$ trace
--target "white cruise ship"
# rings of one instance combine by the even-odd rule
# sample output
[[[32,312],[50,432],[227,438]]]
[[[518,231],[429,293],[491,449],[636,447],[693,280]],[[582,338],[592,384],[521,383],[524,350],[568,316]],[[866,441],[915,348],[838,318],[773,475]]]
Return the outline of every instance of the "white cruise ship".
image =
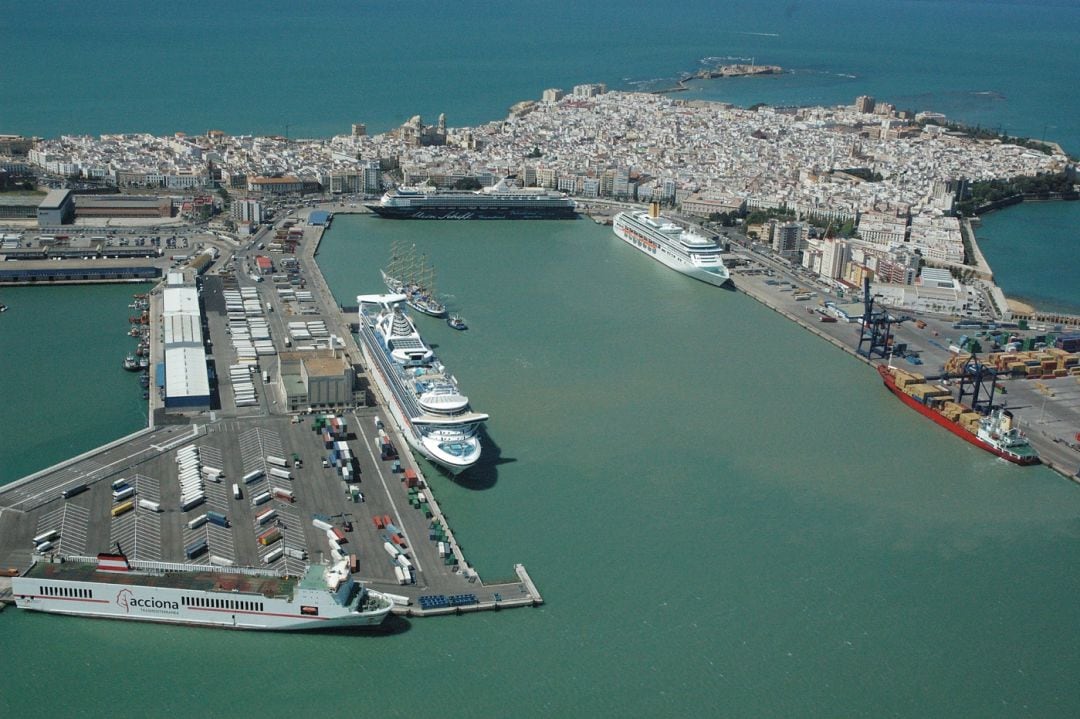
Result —
[[[505,179],[493,186],[474,191],[437,190],[430,187],[400,187],[384,194],[380,202],[364,205],[381,217],[400,219],[441,219],[464,220],[513,219],[572,219],[576,218],[575,201],[564,193],[542,188],[518,188],[509,186]]]
[[[411,447],[420,454],[456,474],[475,464],[480,457],[481,447],[477,434],[480,424],[488,419],[488,415],[472,411],[467,398],[459,390],[455,379],[437,359],[431,349],[423,342],[412,321],[401,307],[405,295],[358,295],[360,344],[371,379],[377,384],[392,416]]]
[[[722,261],[720,248],[715,239],[708,238],[684,228],[659,214],[658,205],[653,204],[648,211],[629,211],[616,214],[613,224],[614,233],[622,240],[672,269],[709,284],[720,286],[729,281],[730,275]]]
[[[368,591],[351,577],[346,559],[331,565],[311,565],[303,578],[279,575],[267,570],[129,560],[121,554],[101,554],[96,557],[40,556],[23,576],[12,578],[12,593],[18,608],[70,615],[246,629],[290,631],[379,625],[390,611],[393,601],[379,593]]]

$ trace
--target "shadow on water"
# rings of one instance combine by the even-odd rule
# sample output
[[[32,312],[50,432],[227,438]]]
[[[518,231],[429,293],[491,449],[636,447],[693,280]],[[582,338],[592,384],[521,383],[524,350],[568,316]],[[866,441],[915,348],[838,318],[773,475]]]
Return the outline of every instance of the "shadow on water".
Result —
[[[466,489],[481,491],[493,488],[498,480],[498,466],[518,461],[514,458],[504,457],[500,447],[491,437],[483,425],[477,432],[483,449],[480,460],[475,465],[456,477],[450,477],[454,482]]]
[[[341,636],[360,636],[374,638],[403,635],[412,629],[412,623],[405,618],[391,613],[381,624],[374,626],[341,627],[335,628],[305,630],[303,634],[327,634]]]

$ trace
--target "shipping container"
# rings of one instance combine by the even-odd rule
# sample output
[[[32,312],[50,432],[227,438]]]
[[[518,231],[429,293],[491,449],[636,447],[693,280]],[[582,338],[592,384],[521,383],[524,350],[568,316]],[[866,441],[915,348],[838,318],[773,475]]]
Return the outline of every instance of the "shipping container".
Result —
[[[138,503],[139,507],[156,513],[162,511],[159,503],[146,499],[140,499]]]
[[[207,523],[207,518],[206,513],[198,516],[187,522],[187,527],[190,529],[195,529]]]
[[[398,565],[407,570],[410,570],[414,567],[408,557],[404,554],[399,554],[396,558]]]
[[[134,500],[128,500],[112,508],[111,513],[113,517],[117,517],[133,509],[135,505]]]
[[[255,481],[264,475],[264,471],[260,469],[249,472],[243,476],[242,480],[244,484],[248,484]]]
[[[397,548],[388,541],[386,541],[383,546],[385,551],[393,558],[397,559],[396,558],[400,552]]]
[[[319,529],[325,530],[329,530],[333,528],[333,525],[327,521],[326,521],[317,517],[312,520],[313,526]]]
[[[307,555],[305,550],[301,549],[293,548],[285,548],[285,555],[293,558],[302,560],[306,559]]]
[[[217,555],[210,555],[209,560],[210,564],[218,566],[229,567],[234,566],[235,563],[231,560]]]
[[[283,557],[284,551],[284,547],[278,547],[268,552],[263,560],[265,564],[270,564],[279,559]]]
[[[260,545],[267,546],[281,540],[281,531],[275,527],[268,530],[257,536],[257,540]]]
[[[349,568],[350,573],[354,573],[358,572],[358,559],[356,555],[352,553],[348,554]]]
[[[113,501],[122,501],[135,495],[135,488],[130,486],[126,486],[112,490]]]
[[[206,539],[200,539],[185,547],[185,554],[190,559],[194,559],[207,551],[208,547]]]
[[[345,543],[348,541],[344,532],[338,528],[334,527],[328,530],[339,543]]]
[[[60,534],[57,530],[53,529],[42,533],[34,537],[32,541],[36,545],[48,541],[56,539]]]
[[[403,570],[400,566],[395,565],[394,569],[397,580],[399,585],[403,585],[408,584]]]
[[[266,455],[266,463],[280,467],[287,467],[288,465],[285,459],[276,456],[270,455]]]
[[[226,515],[217,512],[209,511],[206,513],[207,521],[218,526],[229,528],[229,522]]]
[[[287,501],[291,503],[295,502],[295,498],[294,493],[290,490],[279,487],[273,487],[272,492],[275,498]]]
[[[271,500],[271,496],[269,492],[262,492],[254,497],[251,501],[252,506],[257,506],[262,504]]]
[[[35,545],[35,552],[41,554],[53,548],[55,543],[51,541],[46,541]]]
[[[243,498],[242,492],[240,486],[235,483],[232,486],[232,490],[234,498],[238,500]]]
[[[128,486],[127,480],[125,478],[121,478],[116,480],[111,483],[111,488],[114,490],[118,490]]]
[[[259,513],[255,517],[258,525],[261,526],[267,524],[277,516],[277,510],[272,508]]]
[[[205,501],[205,495],[200,493],[200,494],[192,496],[188,498],[182,498],[181,509],[182,512],[186,512],[204,503]]]
[[[62,495],[63,499],[68,499],[84,492],[88,489],[87,484],[80,484],[63,490]]]
[[[288,470],[275,467],[269,468],[269,474],[274,477],[291,481],[293,479],[292,475]]]

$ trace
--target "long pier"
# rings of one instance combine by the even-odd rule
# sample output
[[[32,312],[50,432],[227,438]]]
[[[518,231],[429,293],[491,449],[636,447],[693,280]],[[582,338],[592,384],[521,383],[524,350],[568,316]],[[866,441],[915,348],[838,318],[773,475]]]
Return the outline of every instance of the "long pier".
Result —
[[[193,539],[206,538],[209,553],[243,567],[267,567],[268,552],[254,540],[259,527],[249,495],[270,490],[267,456],[302,458],[303,466],[290,461],[288,486],[295,496],[295,503],[277,500],[259,507],[276,509],[284,547],[307,554],[308,560],[279,556],[269,568],[297,575],[330,552],[324,532],[312,526],[312,515],[327,517],[347,535],[342,551],[357,556],[357,579],[374,590],[395,594],[407,603],[393,610],[405,617],[426,617],[543,604],[543,598],[523,565],[515,565],[515,580],[486,583],[466,557],[430,485],[387,412],[362,400],[330,411],[349,420],[348,446],[354,451],[357,481],[350,485],[319,461],[326,453],[321,436],[311,431],[310,410],[288,413],[283,381],[258,384],[258,407],[236,406],[227,367],[235,364],[223,292],[240,287],[254,288],[270,322],[276,351],[283,352],[288,320],[322,321],[342,341],[345,358],[361,374],[363,357],[350,330],[355,319],[341,311],[314,259],[324,228],[306,225],[296,256],[302,285],[311,291],[316,315],[281,297],[271,282],[255,283],[247,266],[257,252],[258,236],[223,258],[202,278],[202,311],[217,370],[219,403],[210,412],[168,413],[152,390],[147,428],[0,487],[0,574],[20,573],[30,566],[35,548],[31,538],[54,529],[60,536],[52,551],[69,556],[92,555],[120,544],[132,559],[197,565],[207,558],[185,559],[185,548]],[[223,472],[222,479],[204,481],[205,505],[181,512],[177,457],[194,447],[207,464]],[[401,467],[415,470],[425,502],[413,502],[393,463],[378,458],[375,419],[395,435]],[[402,585],[384,548],[385,533],[375,519],[388,516],[399,531],[416,573],[411,582]],[[140,507],[113,517],[112,483],[122,479],[138,490],[136,496],[161,505],[160,513]],[[161,293],[150,292],[151,364],[161,360]],[[229,528],[190,528],[191,517],[209,509],[228,516]],[[280,368],[274,358],[260,357],[260,369],[276,376]],[[431,525],[437,524],[449,556],[440,556]],[[248,485],[240,479],[263,468],[268,475]],[[65,499],[65,490],[85,484],[87,490]],[[0,606],[11,599],[0,580]],[[242,499],[228,488],[235,482],[241,489]]]

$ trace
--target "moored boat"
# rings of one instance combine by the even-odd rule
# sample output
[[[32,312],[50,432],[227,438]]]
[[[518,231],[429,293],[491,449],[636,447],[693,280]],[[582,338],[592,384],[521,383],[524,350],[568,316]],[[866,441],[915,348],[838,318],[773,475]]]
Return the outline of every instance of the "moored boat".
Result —
[[[973,411],[971,407],[955,402],[951,391],[947,388],[926,384],[922,375],[908,372],[889,366],[879,365],[877,369],[886,387],[905,404],[964,440],[1013,463],[1024,465],[1036,464],[1040,462],[1037,452],[1032,448],[1023,432],[1016,426],[1013,417],[1001,408],[994,408],[986,415]]]
[[[721,286],[729,281],[730,275],[721,258],[720,247],[716,240],[686,229],[659,214],[659,204],[653,203],[648,211],[624,211],[616,215],[613,224],[614,233],[626,243],[668,267],[688,276],[715,286]]]
[[[403,251],[396,242],[391,248],[391,259],[387,268],[380,270],[383,281],[389,292],[404,295],[406,304],[420,313],[435,317],[444,317],[447,309],[436,297],[434,270],[433,266],[426,266],[423,257],[417,258],[415,244],[409,251]]]
[[[403,294],[388,295],[363,295],[358,297],[360,346],[371,378],[378,387],[390,413],[411,447],[418,453],[455,474],[466,470],[480,460],[481,448],[478,433],[480,425],[488,419],[488,415],[472,411],[467,397],[461,393],[456,381],[421,338],[410,318],[402,309]]]
[[[447,318],[447,325],[456,330],[467,330],[467,325],[463,318],[455,314]]]
[[[505,179],[493,186],[475,191],[438,190],[432,187],[401,187],[384,194],[379,203],[364,205],[380,217],[404,219],[484,220],[493,219],[572,219],[576,217],[575,201],[564,193],[542,188],[512,188]]]
[[[122,365],[124,370],[131,371],[137,371],[140,369],[139,365],[139,361],[137,357],[133,355],[128,355],[124,360]]]
[[[346,559],[331,565],[310,565],[303,577],[286,576],[271,570],[130,560],[122,554],[100,554],[96,557],[38,556],[24,575],[12,578],[11,592],[19,608],[58,614],[244,629],[289,631],[379,625],[393,607],[390,598],[368,590],[350,576]]]

